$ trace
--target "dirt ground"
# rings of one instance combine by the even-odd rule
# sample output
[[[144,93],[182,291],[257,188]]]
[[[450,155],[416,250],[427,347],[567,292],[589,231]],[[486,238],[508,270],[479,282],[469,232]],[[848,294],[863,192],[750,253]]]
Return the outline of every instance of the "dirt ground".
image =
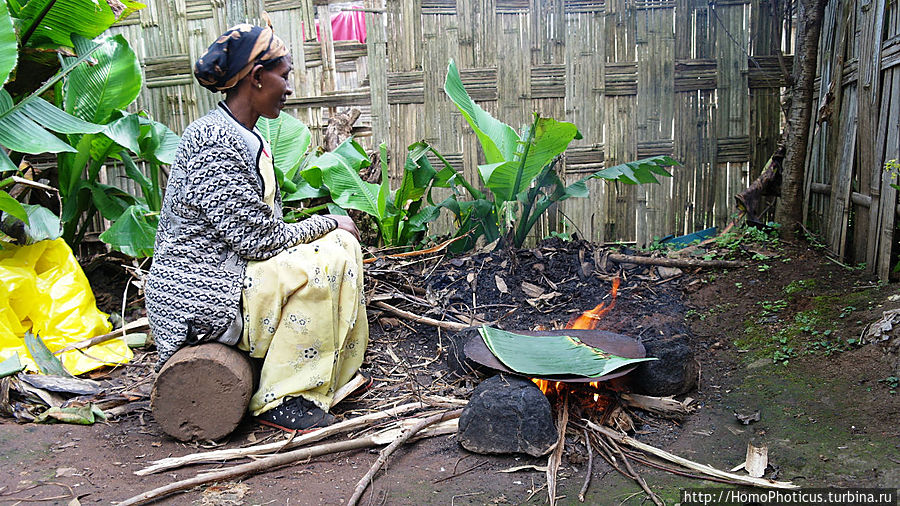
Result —
[[[599,269],[591,245],[556,241],[512,255],[497,253],[431,262],[425,298],[437,297],[456,311],[512,329],[561,326],[573,315],[609,298],[611,276],[625,274],[622,292],[600,327],[645,339],[651,334],[688,334],[701,368],[700,388],[688,394],[699,408],[680,424],[635,411],[636,438],[680,456],[727,470],[743,461],[748,442],[769,447],[767,476],[805,486],[900,487],[900,387],[879,347],[855,344],[866,325],[879,319],[883,311],[900,307],[896,284],[879,284],[857,269],[839,265],[808,244],[731,244],[730,256],[749,260],[748,266],[730,270],[687,270],[670,281],[660,280],[656,271],[635,267]],[[246,420],[229,439],[188,445],[162,435],[148,410],[140,409],[121,419],[89,426],[20,424],[0,418],[0,504],[28,504],[113,503],[150,489],[225,465],[212,463],[142,477],[132,474],[153,460],[217,447],[235,447],[281,439],[283,434]],[[451,435],[410,444],[396,453],[363,498],[362,504],[546,504],[545,473],[531,470],[499,473],[514,466],[546,465],[546,457],[476,455],[463,450]],[[347,417],[385,398],[410,396],[417,390],[464,398],[476,380],[451,380],[443,359],[452,335],[425,325],[413,325],[389,314],[370,311],[372,337],[366,367],[379,381],[375,389],[337,411]],[[232,482],[197,488],[162,500],[166,504],[345,504],[355,485],[377,457],[377,449],[322,457]],[[642,504],[647,498],[638,485],[595,456],[587,504]],[[586,473],[584,447],[572,441],[560,471],[559,493],[564,504],[575,504]],[[667,504],[677,503],[680,489],[713,484],[634,464],[647,483]],[[106,266],[92,277],[100,301],[121,301],[121,289],[115,292],[116,269]],[[137,364],[108,374],[108,381],[149,377],[155,353],[139,351]],[[520,287],[527,281],[559,294],[528,305]],[[373,282],[402,284],[410,279],[390,278],[391,265],[371,265]],[[744,426],[734,416],[759,411],[759,421]],[[591,273],[578,269],[587,261],[596,267]],[[140,313],[138,300],[130,313]]]

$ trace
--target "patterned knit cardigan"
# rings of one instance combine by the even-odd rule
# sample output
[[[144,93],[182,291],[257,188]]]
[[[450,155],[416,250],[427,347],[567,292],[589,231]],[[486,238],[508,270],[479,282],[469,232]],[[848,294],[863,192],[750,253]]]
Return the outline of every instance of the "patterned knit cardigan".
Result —
[[[218,109],[194,122],[184,131],[168,181],[157,233],[154,260],[146,283],[145,300],[151,328],[159,353],[158,370],[181,346],[216,340],[235,320],[240,310],[240,299],[247,260],[265,260],[296,244],[310,242],[336,228],[336,221],[319,215],[290,225],[282,220],[280,196],[276,197],[275,211],[263,202],[263,181],[259,171],[255,153],[251,153],[236,124]]]

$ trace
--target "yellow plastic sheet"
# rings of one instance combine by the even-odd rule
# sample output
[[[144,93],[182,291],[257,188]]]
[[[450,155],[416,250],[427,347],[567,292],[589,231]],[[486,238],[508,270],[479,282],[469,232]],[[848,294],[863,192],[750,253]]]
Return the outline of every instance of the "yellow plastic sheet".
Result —
[[[39,335],[51,351],[59,350],[69,344],[110,332],[111,328],[106,315],[98,310],[92,290],[81,268],[68,245],[61,238],[53,241],[43,241],[27,246],[5,246],[0,252],[0,350],[0,362],[18,353],[22,363],[31,371],[39,371],[25,346],[23,337],[26,331]],[[75,376],[105,365],[124,364],[134,356],[123,339],[116,339],[89,348],[83,351],[73,350],[58,356],[67,370]]]

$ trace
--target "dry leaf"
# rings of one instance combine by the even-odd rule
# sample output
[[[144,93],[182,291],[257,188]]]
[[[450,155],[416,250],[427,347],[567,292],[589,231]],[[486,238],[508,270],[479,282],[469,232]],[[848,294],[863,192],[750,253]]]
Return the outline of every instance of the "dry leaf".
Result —
[[[504,280],[499,275],[495,275],[495,282],[498,289],[501,293],[506,294],[508,293],[508,288]]]
[[[758,422],[761,418],[759,410],[757,410],[750,414],[740,413],[736,411],[733,412],[734,416],[744,425],[748,425],[753,422]]]
[[[522,282],[521,287],[523,291],[527,296],[532,298],[539,297],[544,294],[545,290],[539,286],[526,282]]]
[[[56,478],[74,476],[78,470],[76,468],[68,467],[61,467],[56,470]]]
[[[671,267],[659,266],[657,268],[657,272],[661,278],[666,279],[677,276],[682,274],[682,270],[678,268]]]
[[[529,465],[524,465],[520,466],[517,466],[497,471],[497,472],[502,473],[511,473],[524,470],[530,470],[544,473],[548,470],[546,466]]]

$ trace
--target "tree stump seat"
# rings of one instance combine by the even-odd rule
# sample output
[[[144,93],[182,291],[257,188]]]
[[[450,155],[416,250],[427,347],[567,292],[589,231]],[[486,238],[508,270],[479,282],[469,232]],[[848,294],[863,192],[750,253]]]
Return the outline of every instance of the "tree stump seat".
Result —
[[[235,348],[219,343],[208,343],[180,349],[169,359],[161,370],[154,384],[151,395],[151,410],[156,421],[165,433],[181,441],[214,440],[230,434],[238,425],[246,413],[254,387],[254,370],[246,354]]]

